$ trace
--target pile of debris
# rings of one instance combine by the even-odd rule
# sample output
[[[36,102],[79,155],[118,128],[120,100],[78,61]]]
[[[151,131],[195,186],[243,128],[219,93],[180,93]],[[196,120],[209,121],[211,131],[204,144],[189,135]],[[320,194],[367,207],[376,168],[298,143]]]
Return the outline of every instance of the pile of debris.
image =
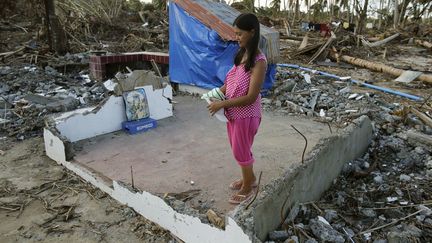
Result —
[[[342,128],[349,125],[352,120],[362,115],[368,115],[373,122],[375,137],[367,153],[362,157],[345,165],[343,172],[319,201],[294,205],[290,210],[288,217],[284,219],[280,229],[269,234],[269,239],[278,242],[319,242],[323,241],[336,242],[409,242],[428,242],[432,240],[432,188],[429,182],[432,178],[432,136],[431,101],[427,100],[419,104],[389,94],[379,93],[352,85],[346,80],[336,79],[289,69],[280,69],[277,83],[267,98],[263,98],[264,109],[277,111],[289,115],[304,115],[312,117],[318,121],[328,123],[330,127]]]
[[[65,46],[64,52],[77,53],[100,50],[115,53],[142,51],[149,51],[168,52],[168,17],[166,11],[155,11],[154,6],[150,4],[143,8],[131,9],[124,5],[126,1],[113,1],[103,0],[93,1],[61,0],[56,2],[56,20],[62,33],[61,35],[65,43],[61,44]],[[2,34],[0,38],[0,61],[9,61],[7,58],[30,51],[33,55],[37,54],[40,59],[49,59],[50,53],[47,38],[54,34],[47,31],[45,23],[45,6],[37,1],[25,1],[19,0],[21,10],[29,14],[19,14],[8,16],[0,22],[0,30]],[[15,43],[21,43],[18,47]],[[6,1],[12,4],[13,1]]]
[[[41,67],[34,65],[23,65],[4,66],[0,67],[0,77],[2,81],[0,84],[0,104],[1,124],[0,131],[9,136],[15,136],[21,140],[33,134],[39,134],[44,126],[44,120],[46,115],[51,113],[68,111],[97,104],[106,96],[106,91],[100,83],[96,83],[90,79],[86,71],[72,71],[68,73],[63,73],[50,66]],[[64,56],[63,59],[88,59],[88,57],[82,54]],[[67,68],[67,64],[61,66],[62,71]]]
[[[70,46],[70,51],[75,52],[82,52],[92,50],[102,50],[115,53],[142,51],[152,51],[167,52],[168,48],[168,17],[166,11],[155,11],[153,4],[132,6],[136,9],[127,9],[122,3],[122,1],[105,1],[101,0],[92,2],[63,0],[58,2],[59,18],[66,32]],[[108,2],[106,6],[97,2]],[[87,5],[94,5],[94,8],[88,8]]]
[[[392,29],[382,33],[375,33],[375,31],[361,35],[349,30],[343,28],[341,24],[333,26],[325,32],[325,36],[320,32],[313,32],[297,29],[299,28],[291,29],[286,21],[284,26],[278,26],[281,40],[281,57],[288,60],[299,59],[309,64],[322,62],[327,59],[337,62],[343,61],[360,66],[366,66],[356,58],[361,58],[368,60],[372,57],[377,57],[385,61],[387,58],[399,53],[398,47],[392,43],[415,45],[428,49],[432,52],[432,45],[430,32],[420,35],[411,31]],[[380,67],[381,70],[375,70],[395,75],[391,72],[388,72]],[[382,65],[379,61],[372,65]],[[432,82],[432,77],[427,81]],[[330,24],[325,25],[330,27]]]

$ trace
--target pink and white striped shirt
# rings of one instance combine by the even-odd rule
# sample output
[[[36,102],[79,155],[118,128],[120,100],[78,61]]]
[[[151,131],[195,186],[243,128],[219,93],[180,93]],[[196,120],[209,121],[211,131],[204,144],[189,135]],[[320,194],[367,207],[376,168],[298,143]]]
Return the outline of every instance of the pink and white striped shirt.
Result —
[[[231,99],[247,95],[251,79],[251,71],[246,72],[244,64],[241,64],[237,66],[234,65],[228,73],[227,73],[225,81],[226,87],[226,99]],[[260,93],[254,103],[245,106],[225,108],[225,114],[228,120],[240,119],[244,118],[255,117],[261,117],[261,97]],[[261,60],[267,62],[266,58],[264,54],[260,53],[255,57],[255,63]]]

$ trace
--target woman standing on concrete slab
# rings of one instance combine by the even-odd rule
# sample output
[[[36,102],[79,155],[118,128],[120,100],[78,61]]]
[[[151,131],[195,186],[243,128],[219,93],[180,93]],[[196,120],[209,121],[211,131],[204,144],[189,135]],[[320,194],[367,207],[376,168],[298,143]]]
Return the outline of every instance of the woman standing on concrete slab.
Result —
[[[234,190],[239,190],[229,198],[229,203],[237,204],[249,200],[254,194],[254,189],[256,186],[256,177],[253,170],[253,164],[255,161],[251,150],[254,139],[261,121],[261,100],[260,91],[265,78],[267,63],[265,55],[260,51],[258,47],[260,36],[260,27],[258,19],[254,14],[246,13],[238,16],[235,20],[233,24],[238,43],[240,48],[235,56],[233,66],[226,76],[224,84],[222,87],[216,89],[213,93],[223,94],[225,99],[215,101],[208,105],[209,112],[213,115],[220,109],[224,109],[226,117],[228,118],[227,127],[228,136],[234,157],[241,168],[242,178],[231,183],[229,187]]]

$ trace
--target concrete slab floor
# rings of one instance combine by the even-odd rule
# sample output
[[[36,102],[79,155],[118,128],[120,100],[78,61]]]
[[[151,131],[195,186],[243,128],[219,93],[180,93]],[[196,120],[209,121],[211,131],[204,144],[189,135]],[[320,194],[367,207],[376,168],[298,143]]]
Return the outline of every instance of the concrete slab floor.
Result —
[[[178,193],[190,190],[199,189],[200,193],[189,202],[192,207],[205,205],[222,214],[235,208],[226,201],[233,192],[227,186],[234,180],[241,177],[240,169],[233,158],[227,138],[226,125],[215,118],[210,118],[206,108],[206,102],[196,97],[188,96],[177,96],[173,99],[178,102],[174,109],[174,116],[158,121],[158,128],[146,132],[134,135],[129,135],[121,131],[89,139],[76,144],[78,151],[74,160],[97,171],[114,180],[131,183],[131,165],[133,169],[135,186],[144,191],[159,195],[166,193]],[[256,137],[253,149],[255,160],[255,171],[258,177],[260,171],[263,172],[261,184],[263,185],[282,175],[286,167],[293,163],[300,163],[305,140],[289,125],[293,125],[308,138],[308,153],[320,138],[329,136],[330,132],[327,125],[304,118],[278,115],[264,112],[260,129]]]

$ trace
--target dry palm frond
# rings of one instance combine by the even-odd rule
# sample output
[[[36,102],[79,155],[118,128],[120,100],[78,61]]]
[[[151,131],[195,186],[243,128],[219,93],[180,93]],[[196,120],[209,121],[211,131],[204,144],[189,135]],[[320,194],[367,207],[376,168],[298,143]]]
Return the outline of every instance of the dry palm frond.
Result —
[[[94,0],[90,1],[84,0],[61,0],[56,3],[64,10],[72,12],[78,18],[84,19],[93,18],[97,19],[105,23],[112,24],[114,19],[119,16],[123,5],[124,0]]]

